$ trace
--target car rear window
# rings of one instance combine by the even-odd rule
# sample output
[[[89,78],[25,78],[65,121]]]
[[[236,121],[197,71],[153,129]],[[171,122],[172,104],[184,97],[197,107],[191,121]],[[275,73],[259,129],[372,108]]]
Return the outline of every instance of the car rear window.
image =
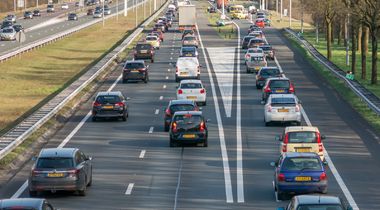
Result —
[[[146,40],[157,40],[157,38],[152,36],[151,37],[147,37]]]
[[[131,69],[144,68],[144,64],[139,62],[129,62],[131,63],[126,63],[125,68]]]
[[[13,33],[13,29],[9,29],[11,28],[7,29],[3,29],[3,32],[6,33]]]
[[[323,204],[314,204],[316,205],[310,204],[306,204],[308,205],[302,205],[298,206],[297,210],[343,210],[341,206],[339,205]]]
[[[184,36],[184,40],[191,41],[191,40],[195,40],[195,37],[190,36],[186,36],[185,38]]]
[[[51,157],[47,158],[39,158],[36,165],[37,168],[69,168],[73,167],[73,158],[65,157]]]
[[[194,49],[184,48],[183,50],[182,48],[182,53],[194,53]]]
[[[259,39],[252,39],[251,38],[250,43],[263,43],[263,40]]]
[[[106,96],[98,96],[96,100],[97,102],[102,104],[111,103],[111,104],[120,102],[121,100],[119,96],[113,95],[108,95]]]
[[[272,47],[268,46],[261,46],[260,48],[264,50],[265,51],[267,51],[272,49]]]
[[[182,83],[180,88],[183,89],[198,89],[202,88],[202,85],[199,83],[184,83],[183,85]]]
[[[193,111],[194,109],[194,105],[190,104],[174,104],[176,105],[171,105],[170,107],[170,111],[173,115],[174,112],[181,111]]]
[[[196,115],[186,114],[184,115],[179,115],[175,116],[174,121],[176,122],[178,126],[185,125],[192,125],[190,124],[196,125],[200,124],[202,120],[202,117],[200,115]]]
[[[288,142],[291,143],[317,143],[317,136],[315,132],[308,132],[305,131],[301,132],[290,132],[286,135],[288,135]]]
[[[250,49],[249,48],[248,53],[261,53],[264,52],[260,49]]]
[[[270,88],[289,88],[290,85],[288,80],[272,80],[270,83]]]
[[[260,71],[260,75],[263,76],[275,76],[280,74],[280,70],[278,69],[263,69]]]
[[[281,98],[272,98],[271,101],[271,105],[278,105],[282,106],[287,105],[295,105],[296,102],[294,98],[287,97],[283,97]]]
[[[289,158],[289,157],[285,159],[282,165],[282,170],[293,170],[300,171],[298,170],[317,171],[321,171],[322,169],[322,167],[318,158],[310,157],[293,157]]]
[[[149,44],[138,44],[136,47],[137,50],[147,50],[151,48],[151,45]]]

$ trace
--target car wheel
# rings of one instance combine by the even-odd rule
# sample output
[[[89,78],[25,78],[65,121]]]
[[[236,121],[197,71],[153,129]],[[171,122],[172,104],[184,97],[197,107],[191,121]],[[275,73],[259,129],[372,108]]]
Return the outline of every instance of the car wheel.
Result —
[[[203,144],[203,147],[208,147],[208,140],[206,139]]]
[[[175,78],[175,82],[179,82],[179,78],[176,76]]]
[[[127,118],[125,114],[123,117],[122,115],[122,119],[124,122],[127,121]]]
[[[39,194],[38,193],[37,191],[33,191],[29,190],[29,196],[31,197],[35,197]]]
[[[82,196],[86,196],[86,187],[85,185],[83,190],[78,190],[77,193],[78,191],[78,195]]]
[[[265,126],[270,126],[271,124],[271,122],[265,122]]]
[[[172,138],[170,138],[170,147],[176,147],[176,144]]]
[[[145,82],[143,83],[147,83],[149,81],[149,77],[147,75],[143,81]]]
[[[256,84],[256,88],[259,89],[260,89],[260,85]]]
[[[164,124],[164,131],[167,132],[169,131],[170,127],[168,125]]]
[[[151,63],[154,63],[154,59],[151,59]]]
[[[278,200],[285,200],[286,198],[286,194],[282,192],[278,192],[278,190],[276,190],[276,195]]]
[[[250,70],[247,66],[246,71],[248,73],[250,73]]]
[[[94,122],[98,121],[97,120],[97,119],[94,115],[92,118],[93,123]]]

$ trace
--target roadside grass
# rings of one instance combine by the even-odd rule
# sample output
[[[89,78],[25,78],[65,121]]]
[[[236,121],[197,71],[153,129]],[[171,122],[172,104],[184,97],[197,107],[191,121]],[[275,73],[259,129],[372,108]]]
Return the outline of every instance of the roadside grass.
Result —
[[[66,87],[83,73],[93,64],[106,54],[106,52],[113,48],[118,41],[129,33],[129,30],[133,29],[135,25],[135,11],[129,10],[127,18],[119,14],[119,21],[116,23],[116,16],[107,20],[104,29],[101,23],[97,24],[56,42],[7,61],[0,63],[0,68],[2,72],[0,76],[0,95],[3,99],[0,105],[0,134],[5,132],[8,129],[34,111],[48,99],[56,94],[61,90]],[[143,8],[140,6],[137,10],[137,14],[143,14]],[[139,15],[138,23],[144,19],[143,15]],[[146,4],[147,17],[149,14],[149,4]]]
[[[282,20],[280,14],[274,11],[270,11],[270,15],[269,17],[271,21],[271,25],[276,28],[285,28],[289,27],[289,17],[287,17],[283,16]],[[295,30],[301,30],[301,22],[300,20],[292,19],[292,24],[291,28]],[[314,28],[311,24],[304,22],[304,30],[310,30]]]
[[[380,117],[375,113],[346,85],[344,81],[343,81],[338,78],[326,68],[322,65],[316,60],[310,54],[304,47],[300,46],[292,36],[286,33],[286,36],[290,41],[293,47],[297,50],[304,55],[307,60],[328,82],[352,107],[378,131],[380,132]]]

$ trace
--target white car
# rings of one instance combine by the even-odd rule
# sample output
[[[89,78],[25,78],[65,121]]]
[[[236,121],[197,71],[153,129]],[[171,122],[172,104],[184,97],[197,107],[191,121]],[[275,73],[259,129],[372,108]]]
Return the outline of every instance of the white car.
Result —
[[[13,23],[16,23],[16,19],[17,19],[16,15],[12,14],[8,14],[4,19],[4,20],[9,21]]]
[[[173,4],[169,4],[168,7],[169,10],[176,10],[176,6]]]
[[[61,9],[65,9],[65,10],[69,9],[69,5],[67,3],[63,3],[61,6]]]
[[[1,30],[0,31],[0,40],[12,41],[16,40],[16,32],[14,28],[12,27],[9,27],[5,28]]]
[[[195,57],[179,57],[176,64],[176,73],[175,78],[176,82],[178,82],[182,79],[200,79],[200,67],[198,59]]]
[[[146,43],[148,43],[152,45],[155,49],[159,49],[160,47],[160,39],[156,36],[147,36],[145,40],[146,40]]]
[[[198,104],[206,105],[206,91],[201,81],[202,80],[182,80],[179,85],[177,91],[177,100],[193,100]]]
[[[245,62],[249,61],[251,57],[264,57],[265,55],[264,56],[264,51],[260,48],[249,48],[245,54]]]
[[[293,94],[271,94],[268,99],[265,105],[264,110],[264,116],[265,126],[269,126],[273,122],[282,122],[280,123],[289,122],[295,122],[297,126],[301,126],[301,110],[300,103],[297,97]]]
[[[96,11],[95,11],[93,15],[93,18],[101,18],[103,15],[102,11],[98,11],[100,10]]]

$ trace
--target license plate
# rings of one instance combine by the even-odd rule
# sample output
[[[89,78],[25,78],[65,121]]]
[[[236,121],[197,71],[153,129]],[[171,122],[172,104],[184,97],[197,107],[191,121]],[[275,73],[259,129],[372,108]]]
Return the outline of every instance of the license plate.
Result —
[[[106,105],[108,106],[103,106],[104,109],[113,109],[113,106],[111,105]]]
[[[187,96],[187,100],[188,99],[194,100],[198,98],[195,96]]]
[[[192,54],[186,54],[186,56],[192,56]]]
[[[296,148],[296,152],[309,152],[312,150],[309,148]]]
[[[180,75],[188,75],[188,73],[186,72],[180,72]]]
[[[132,70],[131,72],[136,73],[140,72],[137,70]]]
[[[286,91],[284,90],[277,90],[274,92],[279,93],[284,93]]]
[[[259,67],[255,67],[255,70],[259,70],[261,68]]]
[[[287,109],[278,109],[278,112],[289,112],[289,110]]]
[[[196,137],[195,134],[185,134],[184,133],[183,138],[195,138]]]
[[[145,50],[141,50],[140,52],[144,54],[145,54],[149,51]]]
[[[295,181],[303,182],[306,181],[311,181],[311,177],[307,177],[302,176],[298,177],[295,177]]]
[[[62,177],[65,175],[62,173],[48,173],[48,177]]]

